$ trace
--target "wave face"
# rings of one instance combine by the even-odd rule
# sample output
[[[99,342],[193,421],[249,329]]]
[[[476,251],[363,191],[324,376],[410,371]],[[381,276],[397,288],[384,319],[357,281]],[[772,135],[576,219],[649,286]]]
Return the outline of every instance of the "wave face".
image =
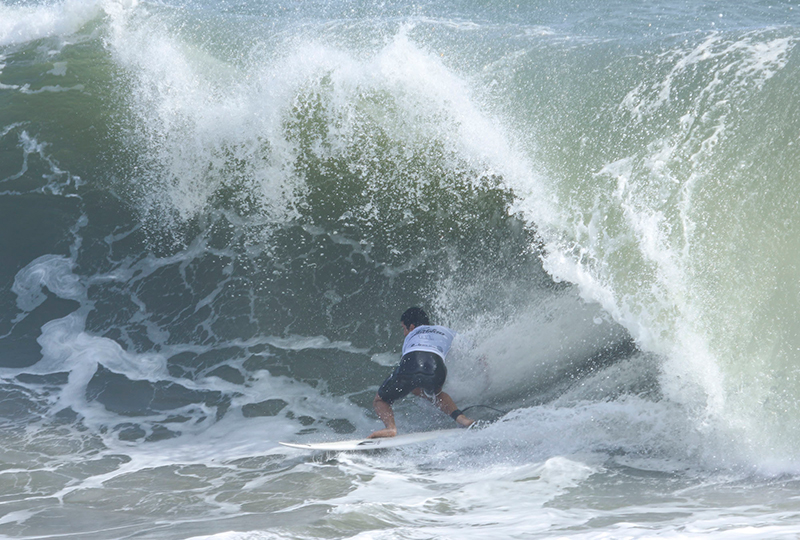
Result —
[[[800,456],[797,420],[800,185],[797,179],[798,12],[790,3],[735,2],[720,6],[557,1],[531,7],[498,2],[362,3],[330,1],[283,5],[267,2],[54,1],[0,4],[0,330],[0,477],[6,477],[0,530],[17,537],[46,537],[66,530],[82,537],[186,538],[218,533],[220,538],[466,537],[491,521],[498,536],[547,535],[560,528],[614,536],[618,521],[592,513],[620,485],[617,514],[651,532],[652,506],[695,489],[697,506],[665,505],[659,531],[708,533],[709,512],[731,532],[745,522],[797,533],[777,505],[758,518],[744,492],[761,493],[781,474],[791,498]],[[370,407],[376,388],[397,360],[402,338],[398,317],[410,305],[423,305],[436,321],[460,332],[448,364],[448,393],[477,417],[501,420],[462,440],[380,456],[305,461],[277,446],[278,440],[356,437],[379,427]],[[401,431],[450,427],[449,421],[409,398],[396,406]],[[521,503],[503,516],[492,493],[515,493]],[[441,498],[432,495],[395,467],[416,472]],[[472,518],[456,523],[461,501],[470,501]],[[408,495],[403,505],[382,493],[380,485]]]

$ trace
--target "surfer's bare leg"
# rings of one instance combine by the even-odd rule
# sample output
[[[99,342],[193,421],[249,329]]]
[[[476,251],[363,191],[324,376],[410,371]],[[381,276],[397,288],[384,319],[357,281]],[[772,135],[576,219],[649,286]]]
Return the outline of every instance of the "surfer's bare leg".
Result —
[[[458,408],[451,397],[447,393],[442,391],[435,397],[434,404],[447,415],[451,416]],[[474,423],[474,420],[467,417],[462,413],[457,416],[455,420],[458,424],[464,427],[468,427]],[[412,392],[418,396],[430,399],[421,389],[417,388]]]
[[[376,394],[373,403],[374,410],[378,416],[384,423],[387,428],[373,432],[368,438],[378,438],[393,437],[397,435],[397,431],[395,423],[393,411],[391,405],[382,399]]]

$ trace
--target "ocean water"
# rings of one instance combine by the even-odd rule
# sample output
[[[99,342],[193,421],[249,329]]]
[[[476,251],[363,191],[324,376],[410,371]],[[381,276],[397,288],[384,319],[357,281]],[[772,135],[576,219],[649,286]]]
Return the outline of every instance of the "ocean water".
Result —
[[[800,536],[800,32],[800,8],[792,1],[444,1],[398,2],[235,0],[2,0],[0,12],[0,537],[11,538],[272,540],[276,539],[793,538]],[[370,408],[375,391],[400,356],[400,312],[421,304],[436,321],[460,332],[448,362],[447,391],[482,424],[455,437],[378,453],[310,454],[277,443],[361,437],[382,426]],[[452,421],[419,399],[396,403],[398,426],[404,432],[452,427]]]

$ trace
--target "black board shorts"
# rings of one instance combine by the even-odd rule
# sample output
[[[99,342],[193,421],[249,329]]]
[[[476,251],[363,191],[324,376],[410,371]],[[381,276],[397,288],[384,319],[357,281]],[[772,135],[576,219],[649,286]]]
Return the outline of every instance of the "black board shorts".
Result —
[[[379,397],[389,404],[405,396],[418,387],[431,398],[440,393],[446,378],[447,370],[443,360],[439,355],[424,351],[413,351],[403,356],[399,364],[392,373],[381,385],[378,391]]]

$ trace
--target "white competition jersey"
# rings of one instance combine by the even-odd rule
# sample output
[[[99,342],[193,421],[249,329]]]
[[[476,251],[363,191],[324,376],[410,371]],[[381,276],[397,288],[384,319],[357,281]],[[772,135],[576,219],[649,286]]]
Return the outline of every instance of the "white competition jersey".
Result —
[[[406,337],[403,344],[402,353],[403,356],[410,352],[417,351],[425,351],[434,353],[440,356],[444,360],[457,333],[446,327],[435,325],[422,325],[414,328]]]

